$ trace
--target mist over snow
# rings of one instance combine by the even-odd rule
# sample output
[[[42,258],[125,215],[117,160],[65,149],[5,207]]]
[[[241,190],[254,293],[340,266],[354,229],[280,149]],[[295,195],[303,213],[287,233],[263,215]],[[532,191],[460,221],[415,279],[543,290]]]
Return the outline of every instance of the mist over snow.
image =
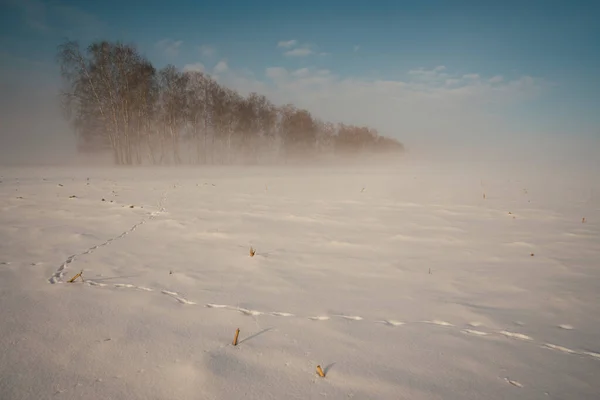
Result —
[[[391,165],[243,167],[236,166],[115,168],[109,167],[4,167],[0,181],[0,308],[1,392],[5,398],[79,398],[96,399],[232,398],[294,397],[455,399],[573,397],[592,400],[600,389],[596,377],[600,368],[598,303],[599,281],[600,188],[595,177],[565,170],[512,169],[480,164],[477,169],[460,164],[405,161]],[[238,327],[241,331],[237,347],[230,344]],[[317,364],[327,371],[324,379],[316,375]],[[81,271],[85,280],[68,283]]]
[[[8,399],[389,399],[600,399],[600,86],[600,55],[596,54],[600,9],[591,2],[505,1],[501,3],[429,0],[422,2],[377,1],[372,4],[350,0],[287,2],[251,1],[154,2],[0,1],[0,400]]]

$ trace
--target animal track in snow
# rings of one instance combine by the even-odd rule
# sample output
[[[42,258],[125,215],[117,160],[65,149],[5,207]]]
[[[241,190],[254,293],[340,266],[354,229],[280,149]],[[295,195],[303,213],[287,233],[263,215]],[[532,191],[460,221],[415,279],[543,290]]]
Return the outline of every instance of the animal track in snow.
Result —
[[[80,253],[70,255],[59,267],[47,281],[52,284],[63,283],[63,278],[68,266],[78,257],[92,253],[100,247],[107,246],[114,241],[120,239],[133,232],[140,226],[144,224],[149,220],[151,220],[165,211],[163,204],[166,199],[167,191],[163,193],[158,205],[159,210],[150,213],[148,217],[135,224],[130,228],[117,236],[110,238],[102,243],[91,247]]]
[[[567,348],[563,346],[547,343],[536,343],[534,339],[529,336],[522,334],[508,331],[486,332],[468,328],[458,330],[463,334],[484,337],[499,335],[520,340],[529,343],[536,344],[545,348],[567,354],[586,356],[600,360],[600,354],[588,351],[579,351]],[[245,315],[254,317],[264,315],[293,318],[307,318],[314,321],[325,321],[329,320],[333,317],[343,318],[349,321],[361,321],[364,319],[359,316],[345,315],[339,314],[304,317],[287,312],[266,312],[222,304],[206,303],[205,308],[233,310],[239,312]],[[393,327],[420,323],[424,323],[451,328],[456,328],[458,327],[448,322],[439,320],[403,322],[392,319],[386,319],[373,321],[375,323]],[[189,305],[195,305],[196,303],[187,299],[177,292],[166,290],[161,290],[160,292],[173,298],[182,304]],[[113,287],[122,288],[128,288],[150,292],[155,289],[127,284],[114,284]],[[105,287],[109,285],[88,280],[85,283],[90,286],[99,287]],[[466,324],[473,327],[482,325],[482,323],[473,322]],[[512,380],[511,384],[520,387],[518,382]]]
[[[463,333],[470,334],[480,336],[486,336],[489,334],[487,333],[482,331],[470,329],[464,329],[460,331]]]
[[[513,380],[512,380],[507,377],[506,379],[505,377],[505,381],[510,384],[517,387],[522,388],[523,388],[523,386],[520,382]]]
[[[107,286],[107,285],[103,283],[99,283],[94,281],[87,280],[84,282],[88,285],[92,286],[103,287]]]
[[[454,325],[448,322],[439,320],[435,320],[429,321],[430,320],[421,321],[421,322],[431,324],[442,326],[446,326],[450,327],[454,326]]]
[[[162,293],[171,297],[183,304],[190,305],[195,305],[196,303],[187,299],[178,293],[166,290],[161,290],[161,294]]]
[[[403,322],[392,319],[374,320],[375,323],[393,327],[412,324],[423,323],[457,329],[464,334],[482,337],[488,337],[498,335],[521,340],[521,341],[540,345],[546,348],[568,354],[586,355],[595,358],[600,359],[600,354],[586,351],[577,351],[562,346],[546,343],[536,343],[534,339],[526,335],[514,332],[504,331],[486,332],[475,329],[467,328],[460,329],[455,325],[442,320],[428,320]],[[306,318],[287,312],[265,312],[254,310],[250,310],[233,306],[220,304],[208,303],[204,307],[216,309],[225,309],[237,311],[246,315],[255,316],[265,315],[301,318]],[[363,317],[350,315],[338,314],[333,314],[330,316],[324,315],[306,317],[310,320],[317,321],[326,321],[331,319],[331,317],[342,318],[351,321],[364,321]],[[473,327],[481,326],[484,324],[477,322],[471,322],[465,325]],[[518,385],[511,383],[516,386]]]
[[[294,314],[283,312],[271,312],[270,315],[282,317],[293,317],[294,315]]]
[[[507,337],[523,340],[530,341],[531,341],[534,339],[529,336],[523,334],[505,331],[500,331],[500,335],[501,334]]]
[[[258,316],[263,314],[262,312],[254,310],[246,309],[238,307],[234,308],[233,309],[240,312],[245,315],[252,316]]]
[[[341,318],[348,320],[359,321],[363,320],[363,318],[359,316],[343,315],[333,315],[333,316]]]
[[[478,327],[483,326],[483,323],[475,321],[468,323],[469,326],[474,327]]]
[[[194,305],[198,303],[189,300],[182,295],[176,292],[163,289],[163,290],[158,289],[161,293],[173,298],[182,304],[189,305]],[[131,284],[122,283],[112,284],[111,286],[118,289],[133,289],[137,291],[154,292],[156,289],[151,288],[142,286],[138,286]],[[86,284],[90,286],[99,287],[107,287],[108,285],[106,284],[88,280],[86,280]]]
[[[476,321],[465,324],[471,327],[460,329],[452,323],[441,320],[427,320],[402,322],[394,319],[384,319],[371,322],[385,325],[389,327],[394,327],[419,323],[423,323],[456,329],[464,334],[483,337],[496,336],[500,335],[534,344],[569,355],[574,354],[587,356],[600,360],[600,354],[588,351],[578,351],[554,344],[537,342],[529,336],[522,334],[503,330],[486,332],[471,328],[476,328],[484,324]],[[117,236],[111,238],[100,244],[95,245],[80,253],[70,255],[49,279],[49,283],[61,283],[68,267],[80,256],[90,254],[99,248],[107,245],[133,232],[140,226],[164,212],[163,202],[166,198],[166,191],[159,202],[158,210],[148,214],[145,218]],[[313,321],[329,321],[332,317],[341,318],[350,321],[363,321],[363,317],[355,315],[335,314],[304,317],[292,313],[280,311],[266,312],[227,305],[209,303],[204,306],[208,308],[233,310],[245,315],[254,317],[264,315],[288,318],[307,318]],[[196,303],[187,299],[182,295],[174,291],[148,288],[131,284],[121,283],[110,285],[86,279],[85,285],[96,287],[110,287],[124,289],[132,289],[149,292],[156,291],[168,296],[185,305],[195,305]],[[506,378],[507,383],[519,387],[524,387],[518,382]],[[574,328],[570,325],[562,324],[557,326],[561,329],[570,330]],[[517,242],[512,244],[524,246],[530,244]],[[349,245],[349,243],[332,243],[340,245]],[[217,233],[207,231],[207,234],[214,235]],[[394,239],[404,239],[402,236]]]
[[[114,284],[114,287],[121,288],[130,288],[149,292],[154,291],[154,290],[150,288],[137,286],[130,284]]]
[[[600,359],[600,354],[593,352],[585,351],[581,353],[592,357],[598,359]]]
[[[237,307],[227,305],[211,304],[206,304],[207,309],[208,308],[218,308],[232,310],[237,311],[245,315],[252,316],[256,316],[264,314],[263,312]],[[273,315],[273,313],[270,314]]]
[[[557,350],[565,353],[572,354],[577,354],[577,352],[571,349],[561,346],[546,343],[542,346],[553,350]]]
[[[226,305],[212,304],[206,304],[206,307],[211,308],[228,308],[230,307]]]
[[[392,327],[422,323],[457,329],[464,334],[482,337],[487,337],[501,335],[510,338],[517,339],[524,342],[534,344],[569,355],[578,355],[591,357],[600,361],[600,354],[588,351],[579,351],[567,348],[563,346],[547,343],[541,343],[537,342],[531,337],[524,334],[503,330],[499,331],[487,332],[469,328],[460,329],[455,325],[442,320],[431,320],[411,321],[403,322],[392,319],[385,319],[372,321],[376,323]],[[352,315],[336,314],[305,317],[300,316],[287,312],[266,312],[222,304],[206,303],[205,308],[233,310],[239,312],[245,315],[254,317],[264,315],[292,318],[307,318],[314,321],[326,321],[331,319],[331,317],[343,318],[349,321],[362,321],[363,317]],[[187,299],[177,292],[166,290],[160,290],[161,293],[169,296],[175,299],[182,304],[189,305],[195,305],[196,303]],[[150,292],[155,289],[127,284],[115,284],[111,287],[122,288],[127,288]],[[99,287],[105,287],[109,285],[88,280],[85,283],[90,286]],[[474,328],[484,325],[479,322],[471,322],[464,325]],[[523,386],[517,381],[509,381],[507,377],[507,381],[518,388]]]
[[[375,322],[380,323],[388,326],[395,327],[400,326],[405,324],[406,323],[394,320],[380,320],[382,321],[377,321]]]

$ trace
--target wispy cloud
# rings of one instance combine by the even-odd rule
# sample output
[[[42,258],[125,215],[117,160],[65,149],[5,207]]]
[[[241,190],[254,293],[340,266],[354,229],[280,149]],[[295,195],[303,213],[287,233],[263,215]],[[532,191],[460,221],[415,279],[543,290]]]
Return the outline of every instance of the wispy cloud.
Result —
[[[432,69],[421,68],[409,70],[408,74],[420,79],[436,79],[444,78],[448,76],[446,73],[442,72],[446,69],[445,66],[438,66]]]
[[[238,73],[236,69],[230,69],[219,77],[222,83],[245,94],[254,91],[265,94],[279,104],[292,103],[309,110],[319,117],[331,121],[364,124],[378,128],[381,133],[397,137],[413,145],[428,146],[433,139],[440,145],[456,145],[463,140],[473,140],[482,135],[491,135],[499,139],[508,129],[502,113],[516,104],[524,104],[537,98],[548,86],[546,81],[528,76],[524,76],[502,81],[477,74],[457,74],[442,66],[429,69],[423,68],[407,71],[407,80],[374,79],[365,77],[341,77],[328,70],[315,68],[290,69],[274,66],[265,69],[263,79]]]
[[[297,40],[288,40],[286,41],[279,41],[277,47],[282,48],[291,48],[298,44]]]
[[[315,53],[308,47],[300,47],[285,52],[284,54],[287,56],[296,57],[304,57]]]
[[[280,67],[267,67],[265,71],[265,76],[269,78],[274,81],[286,79],[288,72],[285,68]]]
[[[288,51],[283,52],[284,55],[290,57],[305,57],[310,55],[317,54],[318,47],[314,45],[306,43],[300,45],[297,40],[290,40],[286,41],[279,41],[277,47]],[[326,55],[328,54],[320,51],[319,55]]]
[[[198,72],[205,72],[206,70],[204,64],[197,62],[198,63],[188,64],[184,65],[183,70],[185,72],[189,72],[193,71]]]
[[[223,60],[219,62],[214,66],[213,71],[216,74],[221,74],[225,72],[229,69],[228,65],[226,61]]]
[[[164,55],[171,59],[176,58],[179,54],[180,49],[184,41],[179,40],[175,41],[171,39],[162,39],[156,43],[156,47],[165,54]]]
[[[308,68],[302,68],[292,72],[292,75],[296,77],[305,77],[310,75],[310,69]]]
[[[215,55],[216,50],[214,47],[207,45],[201,45],[199,48],[199,50],[200,54],[204,57],[211,57]]]
[[[358,52],[360,49],[360,45],[356,45],[353,47],[353,51],[355,52]]]

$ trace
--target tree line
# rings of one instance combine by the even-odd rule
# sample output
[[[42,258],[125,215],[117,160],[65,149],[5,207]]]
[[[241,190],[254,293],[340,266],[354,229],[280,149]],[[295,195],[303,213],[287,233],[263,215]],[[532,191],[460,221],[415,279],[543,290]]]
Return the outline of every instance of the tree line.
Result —
[[[333,154],[355,156],[359,154],[401,152],[405,149],[399,141],[379,135],[373,128],[325,122],[315,117],[308,111],[289,104],[278,107],[263,95],[255,93],[244,96],[219,84],[207,74],[195,71],[181,71],[170,65],[158,71],[134,46],[118,42],[98,41],[83,49],[74,41],[66,41],[58,47],[57,57],[64,85],[61,95],[61,104],[66,118],[77,133],[78,147],[81,151],[110,150],[115,163],[120,165],[182,163],[215,164],[256,163]]]

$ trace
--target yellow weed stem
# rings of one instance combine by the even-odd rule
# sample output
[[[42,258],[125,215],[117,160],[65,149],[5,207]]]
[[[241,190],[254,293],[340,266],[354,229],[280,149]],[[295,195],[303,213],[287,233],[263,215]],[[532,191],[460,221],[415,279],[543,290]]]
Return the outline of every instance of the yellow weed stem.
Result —
[[[323,378],[325,377],[325,374],[320,365],[317,365],[316,370],[319,376]]]

